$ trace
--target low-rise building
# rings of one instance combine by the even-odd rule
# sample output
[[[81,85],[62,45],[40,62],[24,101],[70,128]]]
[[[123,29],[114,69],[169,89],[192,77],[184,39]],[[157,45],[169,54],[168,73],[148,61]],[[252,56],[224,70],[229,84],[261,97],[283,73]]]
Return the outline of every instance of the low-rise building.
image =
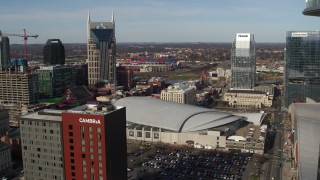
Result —
[[[191,104],[191,105],[195,104],[196,100],[196,92],[194,87],[189,87],[188,85],[184,85],[183,84],[179,85],[169,86],[168,88],[161,91],[161,99],[163,100],[175,102],[185,104]]]
[[[252,90],[230,90],[224,94],[224,101],[227,101],[229,105],[229,106],[241,108],[253,108],[270,107],[272,106],[273,96],[273,94],[270,94],[265,92]]]

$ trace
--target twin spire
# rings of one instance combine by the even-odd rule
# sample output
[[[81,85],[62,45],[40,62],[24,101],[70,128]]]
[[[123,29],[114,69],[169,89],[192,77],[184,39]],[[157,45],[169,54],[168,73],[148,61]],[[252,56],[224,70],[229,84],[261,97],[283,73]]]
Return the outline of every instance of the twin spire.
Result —
[[[114,16],[114,11],[112,11],[111,23],[112,21],[113,25],[115,23]],[[90,15],[90,10],[88,10],[88,14],[87,21],[88,23],[91,22]]]

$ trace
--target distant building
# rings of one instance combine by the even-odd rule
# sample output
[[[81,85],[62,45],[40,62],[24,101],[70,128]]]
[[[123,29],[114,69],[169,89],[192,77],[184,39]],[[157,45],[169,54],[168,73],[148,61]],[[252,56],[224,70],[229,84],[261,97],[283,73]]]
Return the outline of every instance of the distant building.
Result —
[[[161,91],[161,99],[163,100],[175,102],[185,104],[189,104],[194,105],[196,101],[196,91],[194,87],[190,87],[187,85],[181,85],[183,84],[179,85],[169,86],[168,88]]]
[[[240,108],[255,108],[270,107],[272,106],[273,98],[273,94],[270,94],[262,91],[248,90],[231,90],[227,92],[226,92],[224,96],[224,100],[227,101],[230,106]]]
[[[107,81],[112,84],[116,84],[116,48],[115,27],[115,23],[113,15],[111,22],[91,22],[90,18],[90,14],[88,14],[87,29],[87,38],[88,68],[88,84],[92,86],[101,81]]]
[[[231,67],[232,75],[231,84],[231,88],[236,89],[253,89],[254,85],[255,85],[256,73],[256,64],[255,45],[254,36],[253,34],[245,33],[237,33],[232,45],[231,56]]]
[[[150,82],[148,83],[153,85],[153,93],[158,93],[162,91],[165,87],[165,85],[166,83],[164,78],[160,77],[151,77],[149,81]]]
[[[123,86],[127,89],[130,89],[131,87],[133,76],[133,72],[132,70],[128,70],[120,69],[122,70],[117,70],[117,85],[119,86]]]
[[[11,167],[11,152],[10,145],[6,143],[2,142],[0,142],[0,172],[7,169]]]
[[[11,72],[0,72],[0,104],[5,103],[31,104],[36,103],[38,102],[39,96],[38,75],[36,74],[27,73]]]
[[[9,38],[5,36],[1,36],[0,34],[0,71],[7,69],[9,67],[10,59],[10,49]],[[1,35],[1,31],[0,33]]]
[[[0,138],[5,135],[6,135],[8,130],[9,130],[9,115],[8,110],[2,109],[0,109]]]
[[[288,31],[286,37],[285,68],[284,89],[285,87],[285,106],[288,107],[291,103],[296,102],[305,102],[306,97],[312,98],[317,101],[320,101],[320,36],[320,31]]]
[[[63,65],[65,64],[65,50],[64,46],[60,40],[61,39],[48,39],[45,46],[44,47],[43,52],[44,64],[47,65],[54,65],[58,64]]]
[[[25,179],[127,179],[126,125],[126,111],[124,107],[115,107],[112,105],[83,105],[67,111],[51,110],[45,110],[23,116],[20,119],[24,170]]]
[[[75,80],[73,77],[73,71],[72,67],[64,66],[41,66],[40,69],[37,69],[36,72],[38,74],[39,80],[39,94],[41,98],[61,97],[65,92],[67,89],[75,85]]]

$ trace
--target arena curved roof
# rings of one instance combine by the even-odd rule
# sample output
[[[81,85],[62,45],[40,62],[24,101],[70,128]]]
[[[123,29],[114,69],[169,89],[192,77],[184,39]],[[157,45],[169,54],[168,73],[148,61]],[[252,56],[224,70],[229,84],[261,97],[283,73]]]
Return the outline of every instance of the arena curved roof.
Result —
[[[243,117],[233,115],[229,113],[219,111],[214,109],[210,109],[189,105],[166,101],[153,98],[149,97],[126,97],[128,98],[123,98],[116,101],[113,104],[117,106],[126,106],[126,111],[127,121],[138,124],[149,126],[157,127],[178,132],[187,132],[198,131],[220,126],[239,120],[243,119]]]

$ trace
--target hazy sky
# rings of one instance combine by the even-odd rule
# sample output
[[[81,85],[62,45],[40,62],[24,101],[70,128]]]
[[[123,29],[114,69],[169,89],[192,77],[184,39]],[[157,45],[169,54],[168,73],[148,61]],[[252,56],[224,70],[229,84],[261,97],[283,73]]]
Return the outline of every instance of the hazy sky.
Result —
[[[285,32],[291,30],[318,30],[320,26],[320,17],[302,16],[302,12],[305,7],[305,0],[190,0],[50,0],[9,0],[1,1],[0,10],[0,30],[4,33],[23,33],[23,28],[27,29],[27,34],[38,34],[39,38],[36,39],[30,38],[27,43],[45,43],[47,39],[53,38],[57,38],[61,39],[63,43],[86,43],[86,23],[88,10],[90,10],[92,21],[110,21],[112,12],[114,9],[116,24],[116,37],[118,42],[232,42],[235,32],[254,33],[256,42],[285,42]],[[10,37],[10,43],[23,43],[22,38],[14,37]]]

